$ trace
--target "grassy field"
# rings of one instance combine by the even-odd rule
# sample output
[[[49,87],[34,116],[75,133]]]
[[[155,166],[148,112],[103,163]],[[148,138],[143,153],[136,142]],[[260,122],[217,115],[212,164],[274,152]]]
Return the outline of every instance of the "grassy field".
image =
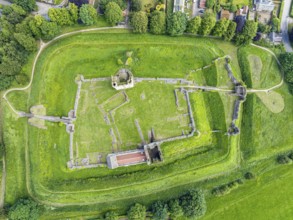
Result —
[[[243,152],[244,158],[250,161],[261,159],[268,157],[279,152],[285,151],[293,147],[291,145],[293,139],[289,129],[292,127],[293,112],[292,108],[293,98],[289,93],[286,83],[283,86],[276,90],[267,94],[261,93],[253,94],[249,94],[245,103],[244,104],[243,129],[241,137],[241,145]],[[278,67],[272,56],[256,48],[246,47],[239,49],[239,59],[242,64],[247,69],[243,71],[243,78],[249,88],[268,88],[279,83],[280,81],[280,72],[278,71]],[[249,63],[249,68],[247,68]]]
[[[266,193],[276,186],[272,175],[291,178],[285,165],[277,173],[274,161],[275,154],[290,150],[292,141],[291,134],[293,101],[285,85],[267,96],[250,94],[240,110],[244,113],[235,124],[241,128],[241,135],[230,137],[226,135],[227,128],[231,122],[232,106],[235,98],[225,93],[207,92],[198,91],[191,94],[190,99],[197,128],[200,133],[194,137],[180,141],[166,143],[161,146],[165,161],[151,166],[141,165],[110,170],[105,168],[70,170],[65,166],[69,158],[69,139],[64,126],[46,122],[47,129],[43,130],[27,125],[27,119],[17,119],[3,102],[5,122],[3,129],[5,142],[8,147],[7,154],[7,182],[6,203],[11,204],[18,198],[30,195],[45,204],[57,206],[54,210],[47,209],[42,219],[62,219],[85,216],[94,217],[110,209],[118,210],[122,215],[134,201],[148,205],[157,200],[166,200],[180,195],[184,190],[199,186],[205,189],[208,201],[208,212],[204,219],[236,219],[244,219],[247,212],[266,198]],[[210,64],[214,59],[226,55],[232,56],[231,65],[236,77],[243,80],[249,88],[267,88],[280,82],[280,75],[278,67],[272,56],[260,49],[248,47],[239,50],[230,43],[203,38],[187,37],[170,38],[165,36],[135,35],[116,30],[110,33],[105,31],[79,34],[57,41],[44,50],[37,64],[35,77],[30,91],[10,93],[9,98],[17,109],[26,110],[33,105],[44,104],[48,115],[66,115],[73,106],[77,87],[74,80],[81,73],[87,78],[112,76],[122,66],[116,61],[128,51],[133,51],[137,59],[130,68],[136,77],[173,77],[188,78],[197,84],[230,88],[231,84],[227,82],[227,74],[222,61],[217,62],[209,68],[195,72],[191,71]],[[114,116],[115,122],[123,141],[123,146],[132,147],[141,141],[133,121],[138,118],[145,140],[150,127],[155,127],[155,133],[162,137],[179,134],[176,128],[187,129],[186,121],[173,117],[186,113],[186,108],[178,109],[174,103],[174,85],[144,82],[125,92],[131,101],[117,109]],[[104,82],[100,85],[96,84],[83,87],[78,115],[82,115],[76,126],[78,144],[84,142],[83,137],[96,143],[101,140],[94,134],[101,133],[106,144],[112,142],[101,118],[93,118],[99,112],[95,102],[97,98],[105,111],[109,111],[124,101],[123,95],[117,92]],[[257,179],[247,182],[225,197],[213,197],[209,191],[214,187],[242,176],[248,169],[257,174]],[[277,203],[272,202],[256,206],[261,209],[273,207]],[[76,151],[82,156],[87,153],[86,144]],[[284,208],[284,217],[291,215],[287,208],[291,206],[289,201]],[[270,213],[278,218],[275,206]],[[250,213],[259,216],[259,208]],[[135,132],[129,132],[124,128],[130,128]],[[185,102],[181,96],[180,104]],[[253,204],[249,198],[255,199]],[[285,101],[280,101],[280,95]],[[146,121],[146,116],[152,120]]]
[[[214,169],[208,168],[199,172],[198,178],[211,174],[224,165],[230,170],[235,164],[235,152],[227,155],[228,145],[227,136],[223,135],[226,129],[225,121],[211,121],[221,114],[225,114],[225,109],[221,105],[221,100],[219,96],[198,93],[191,96],[191,101],[194,105],[195,121],[202,130],[202,135],[180,142],[168,143],[162,146],[163,152],[166,157],[165,163],[149,167],[144,165],[110,171],[106,168],[68,171],[66,165],[68,158],[68,137],[63,126],[46,123],[47,131],[28,126],[28,149],[30,160],[29,166],[32,178],[30,182],[33,194],[42,200],[63,202],[92,201],[103,201],[106,195],[102,190],[112,187],[113,191],[112,201],[116,200],[123,194],[125,198],[134,192],[139,193],[142,188],[146,191],[158,189],[167,182],[173,181],[173,186],[190,180],[189,176],[194,174],[193,170],[208,164],[212,164],[220,160],[223,165]],[[209,64],[214,58],[225,55],[214,43],[206,39],[197,39],[186,37],[177,39],[166,37],[156,37],[156,41],[150,35],[112,34],[95,34],[91,33],[78,35],[58,41],[44,51],[37,65],[37,74],[33,84],[33,88],[29,94],[29,106],[40,104],[44,105],[48,114],[53,115],[66,115],[73,105],[76,90],[75,77],[79,74],[83,74],[86,78],[112,75],[120,68],[116,61],[128,50],[134,51],[138,60],[131,68],[135,76],[158,77],[185,77],[190,70]],[[139,100],[140,96],[135,89],[127,91],[128,95],[135,100]],[[212,101],[217,105],[217,109],[212,108],[207,114],[204,109],[209,109],[208,104]],[[128,186],[131,182],[135,184],[131,191],[123,190],[122,186]],[[150,87],[142,85],[138,90],[151,92]],[[205,49],[200,46],[202,42],[215,46]],[[142,124],[142,130],[147,131],[152,124]],[[186,172],[185,178],[174,178],[177,174]],[[206,81],[213,81],[215,76],[205,75]],[[164,87],[160,86],[159,93],[165,96]],[[176,134],[166,130],[161,136]],[[70,194],[71,189],[85,192]],[[221,129],[223,133],[210,133],[216,129]],[[154,185],[149,182],[157,179],[162,179]],[[154,96],[152,102],[158,103],[158,97]],[[25,104],[25,97],[19,97],[18,102],[22,99]],[[117,111],[115,117],[123,112]],[[179,47],[177,41],[183,42]],[[83,188],[78,187],[82,182]],[[173,92],[171,101],[174,101]],[[230,159],[222,160],[228,156]],[[201,103],[199,107],[195,105]],[[66,87],[63,86],[66,81]],[[115,179],[119,178],[119,182]]]
[[[102,82],[88,83],[83,83],[81,99],[79,105],[80,107],[77,113],[78,117],[76,123],[75,144],[79,154],[75,157],[86,157],[86,153],[98,153],[103,156],[105,162],[105,157],[108,153],[126,150],[136,149],[138,145],[145,143],[149,143],[149,133],[153,128],[156,140],[160,140],[181,135],[183,130],[186,135],[190,132],[188,115],[187,104],[182,93],[178,92],[179,106],[176,107],[174,91],[174,85],[166,84],[162,82],[141,82],[136,84],[135,87],[124,92],[114,90],[111,86],[111,81]],[[136,121],[141,129],[143,137],[142,140],[135,123]],[[109,118],[109,123],[105,122],[104,115]],[[127,95],[127,102],[124,95]]]
[[[278,65],[275,59],[272,55],[261,49],[251,46],[240,48],[238,54],[241,61],[241,65],[245,68],[245,71],[249,71],[250,78],[249,80],[244,77],[243,79],[246,84],[249,88],[253,87],[255,89],[260,89],[269,88],[277,84],[281,81],[281,76]],[[243,73],[244,76],[248,73]]]

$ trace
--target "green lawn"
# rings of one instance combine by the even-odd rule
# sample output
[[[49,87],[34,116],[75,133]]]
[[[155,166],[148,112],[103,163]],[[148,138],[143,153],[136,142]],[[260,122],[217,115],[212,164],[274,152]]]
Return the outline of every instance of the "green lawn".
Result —
[[[165,161],[151,166],[141,165],[110,170],[105,168],[70,170],[65,166],[69,156],[69,138],[64,126],[46,122],[47,129],[43,130],[27,125],[27,119],[16,119],[6,104],[2,104],[4,111],[4,138],[7,148],[7,182],[6,203],[11,204],[17,199],[29,194],[43,203],[54,206],[62,206],[52,210],[46,210],[43,219],[64,219],[79,216],[97,216],[109,209],[114,209],[123,214],[134,201],[148,205],[159,199],[165,200],[180,195],[184,190],[199,186],[205,189],[208,201],[208,212],[205,219],[233,219],[239,215],[239,219],[243,219],[248,210],[259,206],[250,215],[260,216],[259,209],[272,208],[276,203],[259,204],[266,199],[265,194],[276,186],[272,175],[279,176],[274,172],[280,167],[280,174],[288,172],[288,167],[274,166],[274,156],[283,151],[288,151],[293,140],[289,130],[292,126],[293,97],[289,95],[286,84],[275,91],[284,98],[284,109],[276,114],[275,104],[282,105],[266,97],[249,94],[245,103],[240,108],[240,118],[235,124],[241,128],[241,135],[230,137],[226,135],[227,128],[231,122],[232,105],[235,98],[225,93],[199,91],[189,94],[196,124],[199,134],[185,140],[166,143],[161,146]],[[177,77],[193,80],[196,84],[228,88],[232,86],[227,81],[227,72],[222,61],[212,64],[210,68],[195,72],[193,70],[211,64],[214,59],[226,55],[232,56],[231,65],[236,77],[243,80],[249,88],[266,88],[281,82],[278,66],[271,55],[257,48],[247,47],[239,50],[230,43],[212,39],[189,37],[174,37],[130,34],[125,31],[116,30],[77,34],[57,41],[44,50],[37,63],[36,74],[30,91],[10,93],[9,98],[16,108],[24,111],[33,105],[44,104],[48,115],[64,116],[72,109],[77,89],[75,79],[81,73],[87,78],[112,76],[121,67],[117,60],[125,55],[125,51],[134,51],[135,62],[130,68],[136,77]],[[137,118],[146,140],[149,129],[154,126],[156,136],[163,137],[177,135],[182,129],[187,130],[186,120],[178,117],[186,112],[186,108],[176,108],[173,91],[176,85],[162,84],[158,82],[144,82],[131,89],[125,91],[130,101],[115,111],[114,120],[123,141],[123,149],[131,148],[141,141],[134,123]],[[75,152],[82,156],[89,151],[96,152],[96,148],[84,143],[87,138],[94,143],[103,142],[101,150],[112,150],[104,144],[111,142],[107,128],[101,117],[95,117],[100,111],[96,105],[100,105],[106,112],[124,102],[123,95],[111,88],[107,81],[100,84],[85,85],[82,89],[78,116],[83,115],[76,122],[76,138],[79,149]],[[210,192],[212,188],[239,177],[247,170],[253,170],[258,176],[257,180],[248,181],[225,197],[213,197]],[[284,209],[284,219],[291,214],[286,208],[292,206],[288,201]],[[277,208],[271,209],[271,215],[278,219]],[[103,141],[98,137],[97,132],[103,136]],[[180,97],[180,105],[186,101]],[[262,103],[258,97],[267,100]],[[248,198],[254,198],[254,204]],[[290,178],[289,174],[283,175]],[[282,201],[280,196],[277,201]],[[282,183],[288,189],[288,185]]]
[[[86,157],[86,153],[100,153],[104,157],[109,153],[114,151],[135,149],[144,141],[149,144],[149,133],[153,128],[157,140],[165,139],[171,137],[180,136],[183,130],[187,135],[190,131],[189,125],[189,118],[187,114],[187,104],[182,93],[178,92],[178,97],[181,104],[176,108],[174,92],[175,86],[161,82],[144,82],[136,83],[134,88],[124,91],[128,98],[128,102],[126,102],[124,92],[114,90],[111,86],[111,81],[106,82],[84,83],[82,87],[78,115],[75,128],[75,145],[79,155],[75,157]],[[139,123],[144,139],[142,140],[135,124],[135,120]],[[104,118],[106,114],[109,119],[108,125]],[[116,144],[111,144],[113,140]],[[118,108],[116,107],[125,104]]]
[[[107,194],[102,191],[111,187],[113,191],[112,200],[118,199],[122,194],[127,197],[135,192],[139,193],[142,189],[146,192],[160,189],[159,185],[172,181],[174,186],[187,181],[195,181],[188,177],[193,174],[193,170],[207,164],[212,164],[220,160],[224,164],[215,167],[211,166],[199,172],[198,178],[209,175],[224,166],[230,169],[235,165],[235,158],[236,150],[227,154],[229,144],[225,135],[226,127],[225,120],[219,121],[215,119],[225,112],[218,95],[199,94],[190,96],[194,107],[195,119],[202,131],[201,135],[181,142],[167,143],[162,146],[163,153],[167,156],[164,163],[152,166],[143,165],[113,170],[105,168],[70,171],[66,168],[69,153],[68,149],[69,139],[64,127],[46,122],[47,130],[41,130],[34,127],[28,126],[28,151],[30,159],[30,168],[32,179],[30,178],[31,190],[40,200],[65,202],[92,201],[98,202],[103,200]],[[189,71],[210,64],[212,60],[225,54],[213,42],[207,39],[197,39],[190,37],[172,38],[161,36],[122,34],[88,33],[73,36],[54,43],[44,51],[37,64],[35,79],[29,97],[28,105],[44,104],[49,115],[66,115],[73,105],[77,86],[73,81],[78,74],[83,74],[86,78],[108,76],[112,75],[120,68],[116,61],[127,51],[134,51],[136,62],[131,68],[135,76],[156,77],[180,77],[184,78]],[[171,94],[171,99],[163,98],[166,102],[169,111],[160,113],[161,118],[169,112],[176,111],[172,86],[160,86],[157,90],[159,95],[149,99],[154,103],[159,103],[158,99]],[[153,124],[159,136],[178,135],[179,131],[168,130],[166,125],[158,123],[162,130],[161,135],[154,123],[145,123],[142,116],[139,115],[144,136]],[[131,99],[138,101],[142,92],[150,93],[154,90],[148,85],[142,85],[126,92]],[[216,68],[209,70],[209,75],[204,75],[206,81],[213,82],[216,78]],[[131,191],[126,191],[120,187],[135,183]],[[206,114],[204,109],[209,109],[209,102],[214,102],[217,108],[211,108]],[[174,178],[177,174],[186,172],[185,178]],[[211,129],[221,129],[223,133],[211,133]],[[88,191],[81,194],[77,193],[71,194],[71,190]],[[123,128],[125,121],[117,121],[117,126]],[[120,132],[122,136],[129,138],[133,134]],[[115,118],[125,110],[121,109],[116,111]],[[160,182],[149,182],[160,178]],[[203,44],[212,46],[204,49]],[[150,105],[146,101],[140,105]],[[178,127],[176,120],[172,126]],[[22,99],[26,103],[24,98],[19,97],[18,101]],[[154,111],[159,113],[157,106]],[[78,187],[82,182],[83,188]],[[195,103],[202,103],[198,107]],[[176,148],[182,153],[177,153]],[[158,121],[154,117],[153,122]],[[119,176],[119,182],[115,179]],[[136,142],[138,137],[135,133]],[[180,47],[177,41],[181,42]],[[165,94],[165,90],[170,92]]]

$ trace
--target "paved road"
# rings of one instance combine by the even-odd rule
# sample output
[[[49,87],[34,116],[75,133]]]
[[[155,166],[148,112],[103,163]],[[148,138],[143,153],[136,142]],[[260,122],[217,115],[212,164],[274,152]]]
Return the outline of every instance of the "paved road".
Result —
[[[11,3],[7,1],[3,0],[0,0],[0,4],[3,5],[10,5]]]
[[[281,28],[283,37],[283,41],[285,48],[287,52],[293,52],[293,50],[289,40],[288,31],[288,25],[289,15],[291,7],[291,0],[284,0],[283,15],[282,13],[281,24]]]

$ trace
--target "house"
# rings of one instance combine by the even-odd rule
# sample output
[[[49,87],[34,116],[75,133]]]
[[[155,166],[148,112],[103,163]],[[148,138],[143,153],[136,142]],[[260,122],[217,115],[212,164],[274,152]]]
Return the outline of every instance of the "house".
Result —
[[[242,16],[246,18],[247,18],[248,13],[249,9],[248,6],[243,6],[243,7],[237,10],[236,15],[237,16]]]
[[[269,12],[273,11],[275,6],[272,0],[254,0],[255,8],[256,6],[256,11],[269,11]]]
[[[199,3],[199,8],[201,9],[205,9],[206,7],[206,0],[200,0]]]
[[[282,33],[280,33],[272,32],[271,34],[270,32],[269,38],[273,44],[281,44],[283,39],[282,38]]]
[[[175,12],[179,11],[184,12],[184,8],[185,0],[175,0],[174,3],[173,12]]]
[[[230,18],[230,12],[227,10],[222,9],[221,12],[221,19],[225,18],[229,20]]]

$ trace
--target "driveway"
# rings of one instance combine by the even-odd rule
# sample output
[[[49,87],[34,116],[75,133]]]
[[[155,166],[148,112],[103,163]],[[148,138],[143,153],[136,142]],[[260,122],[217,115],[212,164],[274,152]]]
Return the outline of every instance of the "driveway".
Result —
[[[287,52],[293,52],[293,50],[289,40],[288,31],[288,21],[292,19],[289,18],[289,15],[291,7],[291,0],[284,0],[283,15],[282,13],[281,24],[281,29],[283,37],[283,41],[285,48]]]

